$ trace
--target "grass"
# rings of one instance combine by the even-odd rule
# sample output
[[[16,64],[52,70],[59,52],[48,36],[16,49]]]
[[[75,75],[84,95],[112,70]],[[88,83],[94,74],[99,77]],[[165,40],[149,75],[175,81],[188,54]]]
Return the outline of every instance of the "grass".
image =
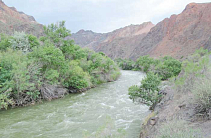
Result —
[[[186,121],[182,120],[174,120],[170,121],[161,125],[161,127],[156,138],[202,138],[201,132],[198,130],[191,128],[188,126]]]

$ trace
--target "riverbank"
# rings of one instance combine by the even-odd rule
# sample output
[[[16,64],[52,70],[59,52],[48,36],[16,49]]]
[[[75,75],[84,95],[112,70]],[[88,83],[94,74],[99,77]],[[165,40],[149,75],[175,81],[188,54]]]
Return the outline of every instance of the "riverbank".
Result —
[[[183,131],[184,131],[184,135],[186,133],[192,133],[195,131],[199,131],[197,132],[199,136],[195,136],[198,138],[199,137],[207,138],[211,137],[211,131],[210,133],[211,124],[211,120],[201,117],[197,116],[196,112],[195,111],[196,105],[192,104],[193,99],[193,95],[191,92],[181,93],[175,90],[175,88],[169,83],[167,83],[162,91],[166,94],[159,104],[156,106],[154,111],[147,117],[142,125],[142,129],[140,134],[140,138],[156,138],[160,135],[164,135],[161,133],[165,133],[168,134],[168,131],[175,131],[174,133],[178,132],[179,133]],[[186,136],[184,136],[180,135],[181,138]],[[164,129],[167,132],[163,132]],[[172,128],[174,130],[169,130]]]
[[[144,78],[145,74],[140,72],[134,71],[121,71],[122,74],[117,81],[102,84],[83,93],[70,94],[61,99],[54,100],[50,102],[44,102],[41,104],[35,104],[34,106],[30,106],[21,108],[9,109],[6,111],[0,111],[0,134],[2,138],[15,137],[49,137],[56,138],[60,137],[81,138],[92,138],[96,135],[101,138],[102,137],[109,137],[112,133],[112,137],[117,138],[137,138],[140,133],[140,126],[142,121],[149,113],[148,106],[144,105],[136,104],[135,105],[128,95],[128,89],[131,85],[140,84],[140,80]]]

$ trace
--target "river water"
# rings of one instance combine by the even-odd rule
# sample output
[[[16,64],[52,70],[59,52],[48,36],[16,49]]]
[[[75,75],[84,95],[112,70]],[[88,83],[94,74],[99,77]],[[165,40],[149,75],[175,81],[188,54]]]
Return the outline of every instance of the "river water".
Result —
[[[32,106],[7,110],[8,111],[0,111],[0,137],[3,138],[69,138],[95,138],[95,135],[98,135],[98,137],[103,138],[111,134],[113,138],[119,137],[123,137],[122,135],[124,134],[126,138],[139,138],[140,128],[143,119],[148,115],[149,111],[147,106],[139,104],[134,104],[129,98],[128,93],[128,89],[131,85],[135,85],[140,84],[141,79],[144,77],[144,73],[132,71],[121,71],[122,75],[117,81],[104,84],[90,90],[85,93],[77,94],[71,94],[62,99],[55,100],[50,102],[46,102]],[[119,133],[120,129],[122,131]]]

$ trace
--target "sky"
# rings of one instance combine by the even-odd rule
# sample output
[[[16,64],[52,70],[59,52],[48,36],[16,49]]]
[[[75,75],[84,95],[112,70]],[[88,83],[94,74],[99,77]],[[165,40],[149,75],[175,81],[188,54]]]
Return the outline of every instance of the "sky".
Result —
[[[36,21],[42,24],[46,25],[60,21],[66,21],[66,27],[74,33],[82,29],[87,30],[91,30],[95,32],[102,33],[110,32],[116,29],[127,26],[133,24],[139,24],[150,21],[155,24],[161,21],[165,18],[169,17],[173,14],[178,14],[182,12],[185,8],[187,4],[193,2],[200,3],[209,2],[209,0],[154,0],[2,0],[5,4],[11,7],[15,7],[16,9],[34,17],[35,17]]]

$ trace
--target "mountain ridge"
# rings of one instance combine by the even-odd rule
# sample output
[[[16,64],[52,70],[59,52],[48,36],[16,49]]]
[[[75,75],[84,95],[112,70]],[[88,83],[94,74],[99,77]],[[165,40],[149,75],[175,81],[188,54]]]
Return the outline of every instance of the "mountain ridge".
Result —
[[[72,36],[68,39],[72,39],[74,40],[76,44],[80,45],[82,47],[86,47],[91,49],[97,52],[103,52],[107,55],[112,58],[119,58],[117,57],[125,58],[129,58],[129,55],[127,51],[130,51],[134,49],[134,45],[138,44],[138,40],[143,38],[150,30],[155,25],[150,22],[146,22],[139,25],[131,25],[121,28],[115,30],[111,32],[105,33],[95,33],[89,30],[88,31],[82,30],[81,30],[76,33],[72,34]],[[128,41],[132,41],[132,44],[129,45]]]
[[[9,7],[1,0],[0,1],[0,33],[12,34],[15,30],[16,31],[20,32],[21,31],[38,36],[42,35],[43,29],[43,25],[40,24],[36,22],[35,18],[32,16],[28,15],[23,12],[18,11],[15,7]]]
[[[112,58],[129,58],[135,60],[140,56],[149,55],[153,57],[157,57],[169,55],[174,57],[178,59],[186,57],[190,54],[194,53],[195,50],[201,47],[211,50],[211,3],[189,3],[181,13],[177,15],[175,14],[171,15],[170,18],[166,18],[161,21],[155,25],[149,27],[145,33],[141,33],[137,35],[135,35],[137,31],[132,29],[135,28],[135,25],[129,26],[124,27],[105,34],[99,33],[95,33],[90,30],[88,34],[85,30],[82,34],[79,33],[73,34],[71,38],[79,45],[83,47],[87,47],[92,49],[97,52],[104,52],[108,56]],[[134,31],[127,31],[128,27],[129,29]],[[137,26],[144,25],[142,24]]]

